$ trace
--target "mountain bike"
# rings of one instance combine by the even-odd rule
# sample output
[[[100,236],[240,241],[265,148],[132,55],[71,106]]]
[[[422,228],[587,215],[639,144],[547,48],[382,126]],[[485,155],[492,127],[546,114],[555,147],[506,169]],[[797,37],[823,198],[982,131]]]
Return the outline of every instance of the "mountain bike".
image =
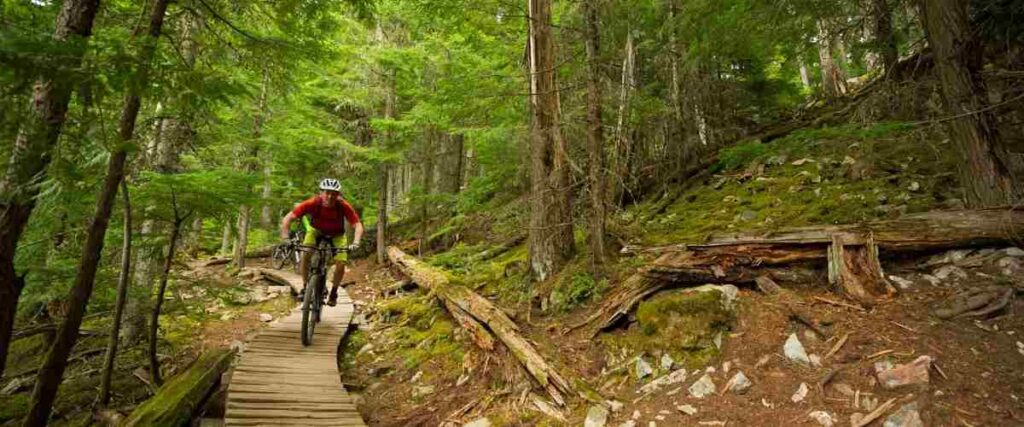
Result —
[[[320,322],[322,308],[326,303],[327,294],[326,284],[327,270],[335,255],[346,250],[345,248],[336,248],[328,238],[318,238],[315,246],[297,245],[297,251],[312,252],[302,303],[301,341],[304,346],[311,345],[316,324]]]
[[[277,245],[273,250],[272,255],[272,268],[280,270],[287,264],[291,262],[293,271],[298,272],[301,255],[297,249],[303,239],[303,232],[298,232],[291,237],[288,242]]]

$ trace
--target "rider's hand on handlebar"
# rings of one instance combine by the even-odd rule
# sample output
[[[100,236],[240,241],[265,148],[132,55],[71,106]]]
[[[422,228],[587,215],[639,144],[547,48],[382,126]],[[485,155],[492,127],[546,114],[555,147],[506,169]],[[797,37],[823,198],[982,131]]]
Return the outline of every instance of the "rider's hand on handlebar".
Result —
[[[360,245],[357,243],[353,243],[346,246],[346,250],[350,252],[354,251],[358,249]]]

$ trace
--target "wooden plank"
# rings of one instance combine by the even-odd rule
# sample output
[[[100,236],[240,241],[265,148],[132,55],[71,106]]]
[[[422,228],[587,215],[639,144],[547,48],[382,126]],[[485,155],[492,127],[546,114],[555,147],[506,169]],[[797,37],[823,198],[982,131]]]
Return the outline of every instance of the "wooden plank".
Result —
[[[273,323],[248,344],[246,350],[240,357],[229,385],[225,426],[289,425],[304,426],[332,425],[337,426],[365,426],[353,400],[346,392],[340,380],[337,363],[338,346],[346,331],[354,313],[354,308],[347,294],[342,288],[338,307],[326,307],[322,313],[322,320],[317,326],[312,345],[302,346],[299,337],[301,326],[301,311],[297,308],[288,316]]]

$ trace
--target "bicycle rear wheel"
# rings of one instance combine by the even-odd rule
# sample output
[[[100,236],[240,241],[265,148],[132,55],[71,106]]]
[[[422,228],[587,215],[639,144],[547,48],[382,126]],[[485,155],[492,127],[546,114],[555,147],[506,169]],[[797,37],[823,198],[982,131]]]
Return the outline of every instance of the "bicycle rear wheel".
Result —
[[[318,314],[313,313],[319,311],[317,300],[317,285],[321,279],[321,275],[315,274],[310,277],[306,287],[302,307],[302,319],[300,332],[302,344],[305,346],[311,345]]]

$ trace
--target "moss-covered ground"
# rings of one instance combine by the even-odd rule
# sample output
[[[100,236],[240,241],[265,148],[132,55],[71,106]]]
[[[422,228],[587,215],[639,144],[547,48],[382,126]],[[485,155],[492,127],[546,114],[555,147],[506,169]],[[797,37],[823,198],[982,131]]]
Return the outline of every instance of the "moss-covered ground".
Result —
[[[927,130],[898,123],[884,123],[866,127],[852,125],[800,131],[770,143],[750,142],[721,151],[714,167],[716,173],[706,180],[681,192],[670,189],[622,212],[612,223],[613,230],[638,243],[651,245],[701,241],[713,232],[742,230],[765,231],[790,226],[849,223],[929,210],[937,207],[962,205],[958,195],[950,144]]]

